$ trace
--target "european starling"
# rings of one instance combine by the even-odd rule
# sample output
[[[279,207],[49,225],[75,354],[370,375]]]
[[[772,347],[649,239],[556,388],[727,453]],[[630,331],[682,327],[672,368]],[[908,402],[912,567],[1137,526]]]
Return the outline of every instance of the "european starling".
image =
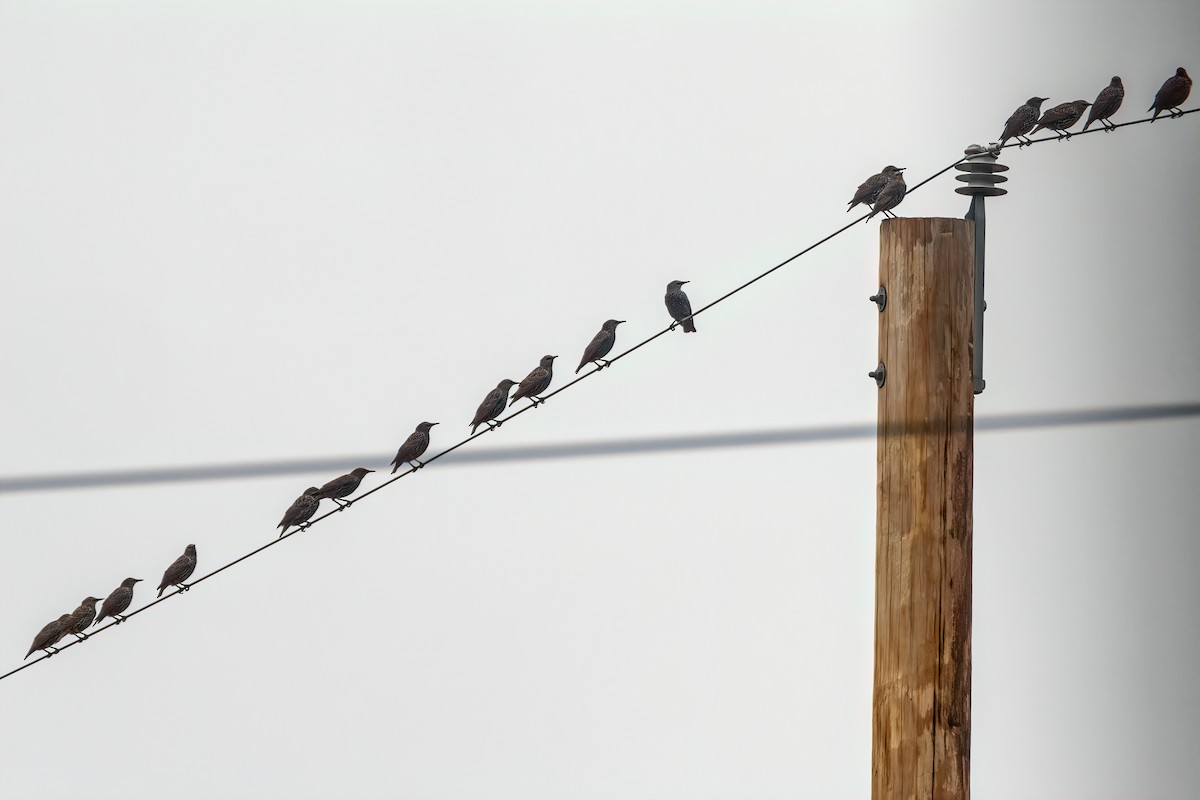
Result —
[[[415,469],[423,467],[424,463],[417,459],[425,453],[430,443],[430,431],[433,426],[439,424],[435,422],[421,422],[400,447],[392,463],[393,467],[392,474],[396,472],[402,464],[416,464]]]
[[[321,490],[316,487],[309,487],[289,507],[277,527],[282,529],[279,535],[280,539],[286,533],[288,528],[294,525],[300,526],[302,531],[307,527],[306,523],[315,513],[319,509],[320,499],[317,495]]]
[[[601,329],[593,338],[586,348],[575,373],[576,375],[588,362],[595,362],[598,369],[602,369],[610,364],[603,357],[610,352],[615,343],[616,327],[626,321],[610,319],[603,324]]]
[[[92,625],[99,625],[106,617],[113,617],[118,625],[126,618],[121,614],[130,606],[133,596],[134,584],[142,579],[127,578],[103,602],[100,613]]]
[[[904,169],[889,165],[883,168],[881,172],[873,175],[859,186],[848,207],[847,212],[860,203],[868,205],[873,204],[890,177]]]
[[[1183,113],[1179,107],[1185,102],[1190,92],[1192,81],[1183,67],[1179,67],[1174,76],[1167,79],[1156,94],[1153,104],[1148,110],[1154,112],[1151,122],[1153,122],[1162,111],[1169,111],[1172,118],[1179,116]]]
[[[552,365],[557,356],[547,355],[542,357],[539,366],[530,372],[520,383],[509,404],[510,408],[518,400],[525,397],[530,398],[534,407],[544,401],[538,396],[548,388],[553,378]]]
[[[32,645],[24,660],[28,659],[35,650],[45,650],[48,655],[53,655],[56,650],[52,650],[53,645],[66,635],[65,626],[71,615],[63,614],[56,620],[45,625],[34,638]]]
[[[79,606],[69,615],[64,625],[64,634],[74,634],[80,641],[85,640],[89,637],[84,631],[91,625],[97,614],[96,604],[101,599],[89,596],[83,600]]]
[[[1061,104],[1050,109],[1045,112],[1030,135],[1036,134],[1040,130],[1044,128],[1050,129],[1059,133],[1058,139],[1070,138],[1071,134],[1066,130],[1078,122],[1084,111],[1092,104],[1084,100],[1077,100]]]
[[[474,434],[479,425],[486,423],[492,429],[499,427],[502,423],[492,421],[502,413],[507,404],[509,390],[518,382],[508,379],[499,382],[496,388],[489,392],[479,406],[470,425]]]
[[[896,217],[890,211],[901,203],[906,193],[907,189],[901,170],[893,174],[880,192],[873,206],[872,212],[867,216],[866,221],[868,221],[877,214],[882,212],[888,217]]]
[[[1000,140],[1000,146],[1003,147],[1006,141],[1011,138],[1017,138],[1021,147],[1029,143],[1027,136],[1037,123],[1042,103],[1049,98],[1035,97],[1030,98],[1025,104],[1016,109],[1006,122]]]
[[[1109,85],[1100,91],[1091,107],[1088,118],[1083,128],[1085,132],[1091,124],[1098,121],[1107,130],[1111,130],[1116,127],[1109,122],[1109,118],[1118,111],[1124,99],[1124,89],[1122,79],[1118,76],[1114,76]]]
[[[341,500],[356,491],[365,475],[375,471],[370,469],[359,467],[344,475],[338,477],[323,485],[313,497],[319,499],[330,499],[343,508],[347,507],[354,502]]]
[[[667,310],[674,320],[670,327],[673,331],[677,324],[682,324],[684,332],[696,332],[694,321],[691,317],[692,311],[689,299],[681,287],[691,281],[683,281],[675,280],[668,283],[664,300]]]
[[[193,573],[197,563],[197,552],[195,544],[189,544],[182,555],[173,562],[165,571],[161,582],[158,588],[158,597],[161,597],[166,587],[174,585],[181,591],[186,591],[191,587],[183,582]]]

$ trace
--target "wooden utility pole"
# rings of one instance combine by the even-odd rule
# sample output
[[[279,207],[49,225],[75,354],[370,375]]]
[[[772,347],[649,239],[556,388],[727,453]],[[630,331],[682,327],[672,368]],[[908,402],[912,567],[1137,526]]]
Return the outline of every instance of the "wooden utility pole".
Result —
[[[973,440],[972,336],[974,317],[974,222],[960,219],[904,218],[883,221],[880,230],[880,282],[887,295],[880,313],[879,354],[885,373],[879,392],[877,549],[872,769],[872,800],[969,799],[971,651]]]

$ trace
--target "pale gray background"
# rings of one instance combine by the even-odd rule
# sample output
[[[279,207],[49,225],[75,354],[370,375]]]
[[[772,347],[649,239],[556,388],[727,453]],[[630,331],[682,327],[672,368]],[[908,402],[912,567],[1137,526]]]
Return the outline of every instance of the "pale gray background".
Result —
[[[1129,92],[1117,121],[1136,119],[1179,64],[1200,71],[1198,3],[1007,3],[955,3],[0,3],[0,475],[378,452],[380,470],[416,421],[436,419],[434,449],[458,440],[482,395],[502,377],[520,378],[548,351],[568,374],[602,319],[624,317],[623,345],[661,327],[664,283],[686,277],[698,305],[835,229],[856,184],[887,162],[907,166],[913,183],[999,132],[1007,115],[1031,94],[1091,100],[1116,72]],[[0,796],[25,798],[863,798],[869,791],[874,562],[875,444],[854,443],[452,468],[449,459],[123,626],[0,684]],[[976,798],[1193,798],[1200,783],[1200,548],[1197,533],[1200,424],[1192,420],[978,436],[976,453],[973,785]],[[1006,154],[1011,194],[990,205],[986,391],[978,414],[1198,400],[1200,118],[1193,116]],[[864,225],[698,320],[698,335],[674,334],[472,447],[867,421],[875,416],[876,309],[877,228]],[[320,476],[0,496],[0,672],[18,664],[38,627],[132,574],[141,604],[186,542],[198,544],[202,573],[266,541],[292,497]],[[948,175],[905,201],[903,215],[960,216],[967,206]]]

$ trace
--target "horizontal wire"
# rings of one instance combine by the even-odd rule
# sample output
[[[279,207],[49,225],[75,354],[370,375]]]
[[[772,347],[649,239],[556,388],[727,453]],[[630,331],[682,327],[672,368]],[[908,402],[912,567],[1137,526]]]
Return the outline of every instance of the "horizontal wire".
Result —
[[[564,442],[556,444],[504,446],[459,454],[449,465],[456,466],[501,462],[545,460],[664,453],[706,449],[842,441],[875,436],[875,423],[842,423],[829,425],[757,430],[748,430]],[[385,453],[325,457],[97,472],[68,473],[0,479],[0,490],[13,493],[201,481],[210,481],[347,471],[361,464],[383,462]],[[976,431],[1014,430],[1047,427],[1064,427],[1102,423],[1176,418],[1200,415],[1200,404],[1174,403],[1092,409],[1088,408],[977,417],[974,421]]]
[[[126,615],[125,619],[135,616],[175,596],[241,562],[287,540],[296,534],[370,496],[421,468],[409,468],[341,506],[311,520],[305,527],[293,530],[196,579],[184,589],[177,589]],[[863,215],[693,312],[691,318],[696,316],[726,300],[841,234],[876,212],[872,211]],[[662,330],[648,337],[609,360],[606,367],[598,366],[549,393],[541,396],[543,402],[593,376],[673,330],[677,323],[673,323]],[[498,429],[505,423],[538,406],[531,403],[495,422],[495,426],[476,432],[454,445],[425,460],[424,465],[440,459],[479,437]],[[77,639],[57,649],[54,654],[42,654],[32,661],[1,675],[0,680],[6,679],[28,668],[47,660],[57,653],[79,644],[83,640]],[[905,197],[966,160],[965,155],[905,191]],[[122,623],[114,621],[88,634],[89,638]],[[1026,147],[1049,141],[1059,141],[1059,136],[1033,140],[1022,145]],[[1123,127],[1154,121],[1147,118],[1116,126]],[[1164,119],[1180,117],[1200,110],[1194,109]],[[1100,131],[1094,130],[1072,135],[1077,136]],[[1019,144],[1008,144],[1003,147],[1013,147]]]

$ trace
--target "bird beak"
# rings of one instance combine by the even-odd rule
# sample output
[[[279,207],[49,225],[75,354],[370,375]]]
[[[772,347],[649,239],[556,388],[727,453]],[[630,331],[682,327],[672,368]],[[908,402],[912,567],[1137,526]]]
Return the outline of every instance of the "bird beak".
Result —
[[[623,324],[627,321],[622,320],[618,320],[617,323],[618,324]]]
[[[368,468],[367,472],[375,472],[375,470],[369,469]]]
[[[685,284],[691,281],[684,280],[686,281],[681,281],[681,284]]]
[[[901,167],[900,167],[896,170],[901,172],[905,170],[907,168]]]
[[[431,423],[431,426],[441,424],[437,422],[433,422],[435,423]]]

